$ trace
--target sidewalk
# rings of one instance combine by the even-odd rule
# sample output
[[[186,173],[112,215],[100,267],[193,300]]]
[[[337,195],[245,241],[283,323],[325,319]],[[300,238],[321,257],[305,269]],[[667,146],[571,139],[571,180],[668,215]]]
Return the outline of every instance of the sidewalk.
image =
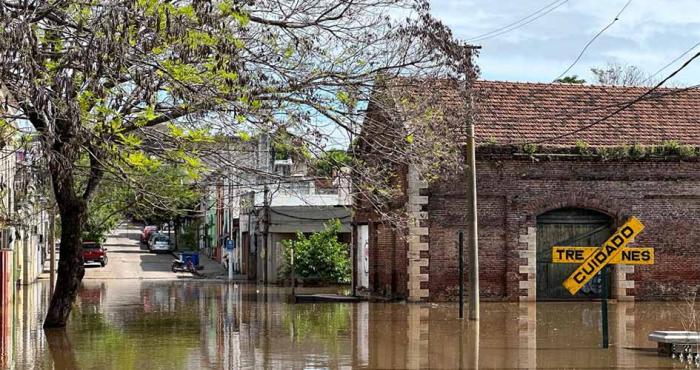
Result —
[[[203,268],[197,271],[199,278],[214,279],[228,279],[228,272],[223,264],[220,263],[203,254],[199,253],[199,264]],[[234,274],[234,280],[246,280],[245,275],[238,274]],[[178,254],[184,251],[173,251],[174,258],[179,258]]]

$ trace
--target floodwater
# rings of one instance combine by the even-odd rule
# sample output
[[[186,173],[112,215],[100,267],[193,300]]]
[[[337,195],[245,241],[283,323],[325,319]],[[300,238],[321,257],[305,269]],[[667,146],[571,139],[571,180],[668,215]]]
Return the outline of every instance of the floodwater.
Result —
[[[3,308],[3,324],[0,367],[22,369],[221,369],[251,368],[272,369],[284,368],[565,368],[682,368],[691,366],[654,353],[654,344],[646,340],[649,331],[661,329],[681,329],[688,326],[694,310],[683,302],[610,304],[610,349],[600,348],[600,303],[482,303],[481,320],[479,325],[457,319],[457,304],[348,303],[336,304],[287,304],[288,290],[241,284],[232,286],[222,282],[113,280],[105,282],[85,282],[65,331],[45,331],[40,328],[48,294],[47,284],[41,283],[20,289],[15,296],[16,306]]]

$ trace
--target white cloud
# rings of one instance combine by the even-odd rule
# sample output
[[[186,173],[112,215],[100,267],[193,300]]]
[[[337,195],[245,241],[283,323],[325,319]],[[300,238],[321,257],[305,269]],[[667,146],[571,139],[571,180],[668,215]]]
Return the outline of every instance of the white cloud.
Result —
[[[484,78],[526,81],[550,81],[569,65],[587,42],[611,20],[628,0],[591,1],[581,0],[569,0],[567,3],[532,23],[506,34],[480,41],[483,48],[478,62]],[[589,77],[589,68],[603,65],[609,61],[638,66],[649,73],[654,72],[675,58],[692,45],[700,40],[700,1],[694,0],[633,0],[617,22],[591,45],[584,56],[571,73]],[[450,0],[432,0],[433,13],[453,29],[456,36],[467,39],[501,27],[520,19],[543,7],[552,1],[518,0],[474,0],[470,1]],[[693,66],[679,75],[678,82],[689,85],[700,83],[700,67]]]

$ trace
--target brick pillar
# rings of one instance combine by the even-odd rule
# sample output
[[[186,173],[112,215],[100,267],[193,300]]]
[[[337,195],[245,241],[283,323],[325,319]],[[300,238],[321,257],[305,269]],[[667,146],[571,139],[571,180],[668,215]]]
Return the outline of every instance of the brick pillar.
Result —
[[[527,227],[524,233],[521,233],[519,237],[518,250],[520,260],[526,262],[519,265],[519,274],[525,275],[525,278],[520,280],[519,285],[520,290],[519,299],[522,302],[529,302],[536,301],[536,291],[537,287],[536,280],[536,227]]]
[[[630,276],[635,273],[635,265],[627,265],[617,264],[619,265],[614,265],[612,287],[612,297],[617,299],[619,301],[634,301],[634,295],[627,295],[627,288],[631,289],[635,288],[635,281]]]
[[[408,300],[414,302],[425,300],[429,297],[429,289],[421,287],[422,283],[427,284],[429,280],[429,274],[426,269],[429,265],[429,257],[420,254],[429,252],[429,244],[427,240],[429,234],[429,230],[427,226],[428,212],[423,210],[423,206],[428,204],[428,196],[420,196],[420,189],[427,189],[428,185],[425,181],[421,180],[415,168],[411,167],[408,172],[408,184],[407,188],[408,200],[408,249],[407,253],[408,263]],[[421,267],[425,267],[424,272],[421,272]]]

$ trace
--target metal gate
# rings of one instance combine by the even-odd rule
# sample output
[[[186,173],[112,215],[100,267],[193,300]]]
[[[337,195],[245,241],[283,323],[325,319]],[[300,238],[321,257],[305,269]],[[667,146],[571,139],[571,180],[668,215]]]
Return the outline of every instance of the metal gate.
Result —
[[[575,264],[552,264],[551,251],[553,246],[598,246],[607,240],[614,231],[612,219],[607,215],[593,210],[577,208],[562,208],[544,213],[537,217],[537,229],[536,233],[537,241],[537,300],[555,300],[572,299],[583,300],[601,297],[593,280],[573,297],[562,285],[563,281],[579,266]]]

